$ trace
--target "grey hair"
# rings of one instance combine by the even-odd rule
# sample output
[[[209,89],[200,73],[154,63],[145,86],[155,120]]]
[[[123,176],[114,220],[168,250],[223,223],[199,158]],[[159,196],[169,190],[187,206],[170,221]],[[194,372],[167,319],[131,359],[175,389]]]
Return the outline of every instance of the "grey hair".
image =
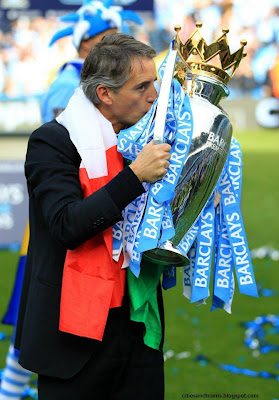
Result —
[[[129,35],[119,33],[115,33],[106,36],[98,43],[92,46],[89,53],[84,62],[81,74],[81,86],[87,98],[95,105],[101,104],[96,91],[98,85],[103,85],[117,93],[129,78],[130,73],[135,57],[140,61],[143,58],[153,59],[156,55],[155,49],[135,39]]]

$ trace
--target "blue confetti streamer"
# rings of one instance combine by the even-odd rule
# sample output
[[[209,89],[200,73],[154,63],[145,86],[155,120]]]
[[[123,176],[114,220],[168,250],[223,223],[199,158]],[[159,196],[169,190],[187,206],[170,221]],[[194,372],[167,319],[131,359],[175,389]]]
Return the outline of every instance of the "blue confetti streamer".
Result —
[[[26,398],[29,397],[36,400],[38,399],[38,393],[37,389],[31,387],[27,387],[24,391],[22,395],[22,398]]]
[[[279,346],[270,343],[265,340],[265,335],[266,333],[264,329],[265,325],[269,324],[273,325],[274,329],[273,328],[272,333],[277,334],[279,333],[279,315],[271,315],[263,316],[265,315],[257,317],[254,321],[249,321],[242,324],[243,326],[248,328],[245,333],[245,338],[244,342],[245,346],[246,346],[252,350],[259,350],[263,354],[267,354],[273,351],[279,351]]]
[[[226,364],[219,363],[215,362],[204,355],[200,354],[199,355],[195,357],[194,361],[198,362],[201,366],[205,366],[209,364],[213,365],[223,370],[228,371],[235,374],[240,374],[253,377],[260,377],[266,379],[274,379],[278,381],[279,381],[279,375],[274,374],[266,371],[256,371],[245,368],[239,368],[234,365]]]
[[[265,340],[265,332],[264,328],[267,324],[271,324],[273,327],[270,333],[279,334],[279,315],[262,315],[251,321],[244,322],[242,326],[246,327],[245,337],[244,344],[253,351],[257,350],[263,354],[267,354],[273,351],[279,351],[279,346],[271,344]],[[194,361],[198,362],[201,366],[205,366],[209,364],[213,365],[223,370],[228,371],[235,374],[240,374],[253,377],[259,377],[265,379],[274,379],[279,381],[279,375],[265,371],[256,371],[246,368],[238,368],[237,366],[230,364],[224,364],[216,362],[210,359],[202,354],[200,354],[195,357]],[[279,362],[276,366],[279,367]]]

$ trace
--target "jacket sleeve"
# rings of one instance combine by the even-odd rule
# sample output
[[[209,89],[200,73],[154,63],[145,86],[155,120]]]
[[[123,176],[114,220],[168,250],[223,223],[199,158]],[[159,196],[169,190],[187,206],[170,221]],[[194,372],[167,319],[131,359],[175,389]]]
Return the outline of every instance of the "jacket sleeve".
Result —
[[[80,158],[74,146],[69,137],[67,130],[55,121],[41,127],[30,136],[25,165],[25,172],[30,200],[36,208],[36,215],[39,215],[42,222],[49,231],[52,237],[68,249],[74,249],[89,239],[122,219],[121,211],[133,200],[145,191],[140,182],[128,166],[106,185],[88,197],[84,198],[79,178],[79,172]]]

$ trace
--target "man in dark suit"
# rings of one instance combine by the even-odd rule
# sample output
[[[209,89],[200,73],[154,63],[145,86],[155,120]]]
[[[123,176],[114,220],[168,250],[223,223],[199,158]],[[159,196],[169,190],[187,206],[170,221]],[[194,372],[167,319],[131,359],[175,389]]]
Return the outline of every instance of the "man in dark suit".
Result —
[[[112,259],[112,226],[122,219],[122,210],[132,201],[144,192],[142,182],[155,182],[166,174],[170,157],[168,144],[146,145],[132,164],[123,168],[123,160],[116,150],[116,136],[121,129],[134,124],[150,109],[157,95],[154,85],[156,70],[153,59],[155,50],[127,35],[113,34],[106,37],[90,51],[82,70],[81,85],[60,117],[42,126],[31,135],[28,146],[25,168],[30,200],[30,238],[18,320],[15,347],[20,350],[19,362],[23,367],[38,373],[38,391],[40,400],[71,400],[104,399],[109,400],[164,399],[162,341],[159,350],[145,346],[143,340],[144,324],[130,321],[129,296],[126,282],[123,255],[117,260]],[[163,321],[163,309],[160,286],[157,295],[160,313]]]
[[[82,6],[74,13],[68,14],[62,17],[62,19],[72,23],[72,27],[63,28],[55,33],[51,41],[50,46],[58,40],[72,34],[72,41],[77,51],[77,57],[66,62],[57,72],[57,76],[43,97],[41,102],[42,120],[43,123],[49,122],[65,108],[75,90],[79,85],[82,65],[92,46],[108,34],[117,32],[117,30],[126,27],[129,20],[140,24],[140,19],[135,12],[130,10],[122,11],[121,7],[117,8],[111,6],[112,1],[106,2],[106,6],[98,1],[90,0],[92,1],[84,1]],[[0,400],[7,400],[11,398],[14,400],[20,400],[33,374],[27,370],[22,368],[18,363],[18,353],[14,348],[14,342],[9,347],[6,359],[6,364],[0,382]],[[25,232],[15,281],[8,307],[2,322],[11,325],[16,325],[20,296],[25,265],[26,254],[29,238],[29,221],[28,223]],[[82,23],[82,30],[79,29]]]

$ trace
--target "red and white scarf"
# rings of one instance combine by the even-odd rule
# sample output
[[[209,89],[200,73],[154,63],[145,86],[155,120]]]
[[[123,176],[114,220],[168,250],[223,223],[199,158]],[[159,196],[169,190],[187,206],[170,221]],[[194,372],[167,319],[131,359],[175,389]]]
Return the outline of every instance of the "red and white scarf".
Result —
[[[64,267],[61,297],[59,330],[76,335],[102,340],[109,309],[121,306],[124,293],[125,279],[125,271],[122,267],[124,259],[122,254],[118,261],[113,261],[112,248],[112,227],[102,232],[74,250],[67,251]],[[85,197],[89,196],[107,183],[123,169],[123,158],[117,151],[117,138],[112,125],[86,97],[80,87],[75,92],[65,110],[57,117],[57,121],[68,130],[71,140],[75,146],[81,158],[81,162],[79,174],[81,184]]]

